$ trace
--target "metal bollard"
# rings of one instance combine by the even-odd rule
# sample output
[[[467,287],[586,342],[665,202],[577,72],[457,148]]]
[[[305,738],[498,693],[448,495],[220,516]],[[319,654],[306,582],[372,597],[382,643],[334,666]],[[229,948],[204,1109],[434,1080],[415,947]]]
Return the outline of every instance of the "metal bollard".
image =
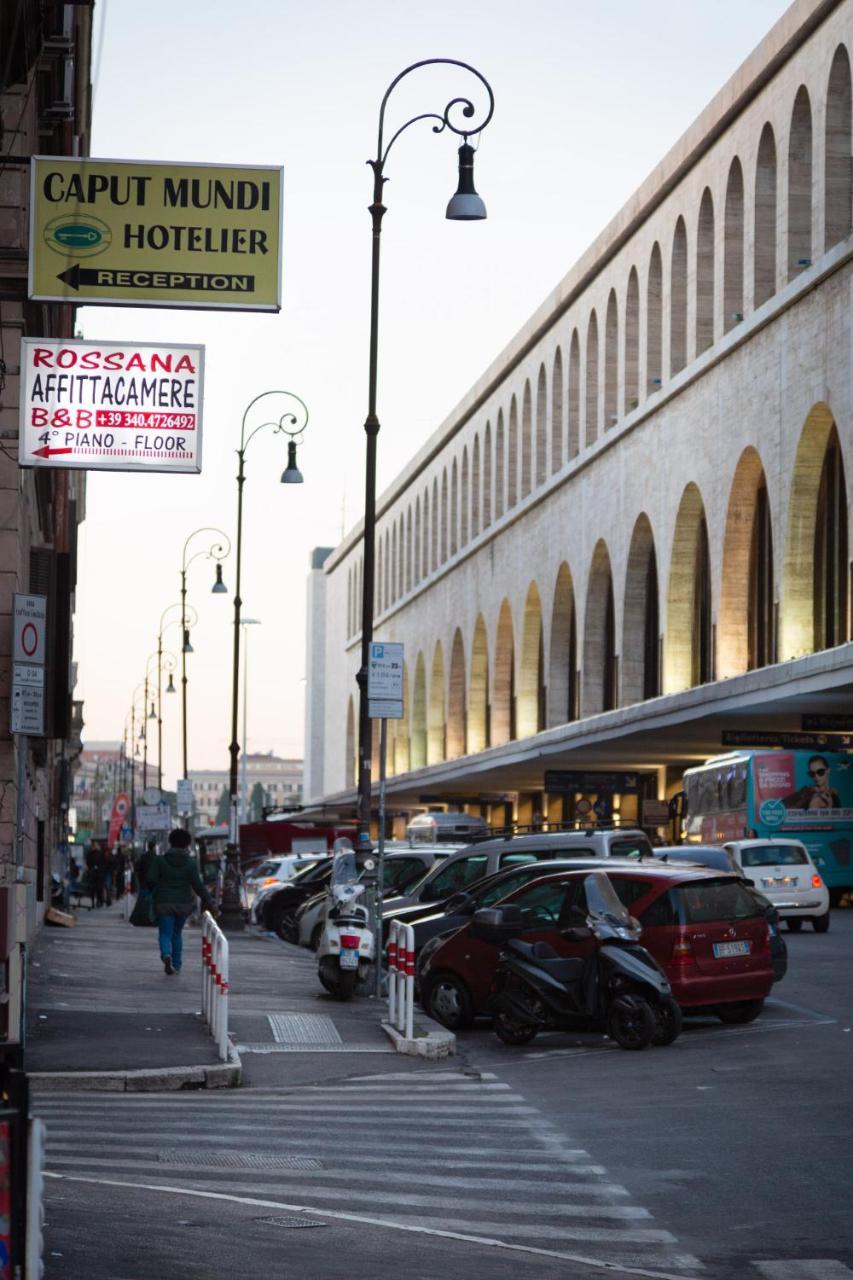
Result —
[[[405,1034],[410,1040],[413,1036],[413,1020],[415,961],[414,928],[395,919],[390,925],[388,950],[389,1002],[388,1018],[389,1024]]]
[[[202,1014],[217,1045],[219,1056],[222,1061],[228,1061],[228,1002],[229,980],[229,948],[227,940],[209,912],[205,911],[202,918]]]

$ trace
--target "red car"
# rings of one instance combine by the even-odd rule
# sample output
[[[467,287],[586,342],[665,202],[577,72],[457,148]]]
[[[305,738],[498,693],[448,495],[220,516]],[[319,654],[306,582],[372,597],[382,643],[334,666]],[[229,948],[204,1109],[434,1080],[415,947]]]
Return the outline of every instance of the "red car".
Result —
[[[602,865],[621,901],[643,926],[641,941],[666,972],[677,1003],[688,1013],[712,1013],[728,1023],[748,1022],[757,1017],[774,980],[766,912],[756,895],[736,876],[695,868],[668,866],[609,869]],[[486,1008],[500,948],[477,937],[470,923],[450,936],[432,938],[420,952],[418,972],[421,1002],[429,1014],[453,1030],[468,1027]],[[503,901],[521,907],[524,941],[546,940],[562,957],[584,957],[595,944],[591,932],[578,928],[572,908],[585,909],[584,879],[590,872],[578,870],[544,877],[515,891]]]

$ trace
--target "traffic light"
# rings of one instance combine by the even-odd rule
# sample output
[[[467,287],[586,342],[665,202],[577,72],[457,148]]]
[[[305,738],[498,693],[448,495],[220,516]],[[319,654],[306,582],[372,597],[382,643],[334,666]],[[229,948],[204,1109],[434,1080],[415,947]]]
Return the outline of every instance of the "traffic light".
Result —
[[[46,1128],[43,1120],[31,1118],[28,1125],[27,1164],[25,1263],[24,1280],[44,1280],[44,1174],[46,1159]]]

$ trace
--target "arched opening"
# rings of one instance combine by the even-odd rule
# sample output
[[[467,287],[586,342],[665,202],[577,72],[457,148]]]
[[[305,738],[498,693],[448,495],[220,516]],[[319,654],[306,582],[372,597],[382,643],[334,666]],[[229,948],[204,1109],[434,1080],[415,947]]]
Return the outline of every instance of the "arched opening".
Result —
[[[492,505],[493,483],[491,426],[487,423],[484,436],[483,467],[482,526],[484,530],[490,527],[492,516]]]
[[[521,498],[527,497],[531,491],[532,459],[533,442],[532,437],[532,411],[530,382],[526,379],[524,387],[522,403],[521,460]]]
[[[448,540],[449,524],[448,501],[448,484],[447,471],[446,467],[442,470],[441,493],[440,549],[440,564],[444,564],[448,556]]]
[[[435,645],[431,671],[427,720],[427,764],[442,762],[446,757],[445,691],[443,654],[440,641]]]
[[[396,524],[392,527],[391,544],[391,576],[390,591],[388,601],[389,605],[395,603],[397,596],[398,554],[398,541]]]
[[[468,723],[468,750],[472,753],[481,751],[490,745],[489,702],[488,645],[486,626],[482,615],[478,615],[475,626],[471,655],[471,666]]]
[[[638,408],[639,400],[639,284],[637,269],[633,266],[629,274],[626,297],[625,332],[625,368],[624,372],[626,413]]]
[[[548,727],[561,725],[577,719],[579,710],[578,699],[577,626],[573,582],[569,567],[564,561],[558,572],[552,607],[549,652],[548,699]]]
[[[459,542],[458,526],[459,516],[459,484],[457,460],[454,458],[452,463],[451,474],[450,504],[449,517],[450,541],[450,554],[454,555],[458,552]]]
[[[535,477],[534,482],[537,486],[544,483],[547,470],[547,382],[544,365],[540,365],[537,383],[536,418],[535,433]]]
[[[812,185],[813,147],[812,116],[809,96],[805,86],[801,85],[795,99],[791,123],[788,157],[788,280],[792,279],[811,264],[813,254],[812,243]]]
[[[568,455],[570,460],[577,456],[579,451],[580,431],[580,349],[578,332],[574,329],[571,341],[569,363],[568,410]]]
[[[754,448],[749,447],[741,454],[732,483],[726,520],[720,589],[717,672],[721,680],[770,663],[774,660],[774,580],[772,532],[765,474],[759,455]]]
[[[517,401],[514,394],[510,403],[507,454],[507,510],[513,509],[518,500],[518,465],[519,459],[518,416]]]
[[[729,168],[725,205],[723,282],[724,294],[724,333],[728,331],[743,320],[744,303],[743,298],[744,216],[744,193],[742,169],[739,161],[736,157]]]
[[[386,529],[384,540],[385,545],[384,552],[384,604],[386,611],[392,603],[391,594],[391,588],[393,579],[392,574],[392,567],[391,540],[390,531]],[[396,535],[394,539],[396,553]]]
[[[414,585],[416,586],[420,583],[421,577],[421,544],[422,540],[421,525],[421,506],[420,499],[418,496],[415,503],[414,534],[414,550],[413,561]]]
[[[605,327],[604,397],[604,431],[609,430],[619,418],[618,399],[618,310],[615,290],[611,289],[608,300]]]
[[[683,217],[679,217],[676,224],[672,246],[670,288],[670,375],[674,376],[684,368],[687,362],[687,244],[686,227]]]
[[[587,333],[586,356],[585,442],[588,447],[597,440],[598,434],[599,367],[598,346],[598,329],[596,313],[594,309],[590,316]]]
[[[696,277],[696,345],[697,355],[708,349],[714,342],[714,297],[715,275],[714,222],[713,201],[710,190],[705,188],[700,205],[697,234]]]
[[[496,431],[495,452],[495,477],[494,504],[495,520],[501,519],[504,512],[504,500],[506,481],[505,450],[505,437],[503,411],[501,409],[498,414]]]
[[[438,481],[436,477],[433,481],[432,498],[431,556],[431,569],[434,573],[439,565],[439,498]]]
[[[781,598],[779,658],[784,661],[848,640],[847,575],[848,551],[846,485],[838,433],[829,407],[823,401],[812,407],[801,434],[792,476],[784,561],[784,588]]]
[[[406,515],[406,542],[405,575],[404,588],[407,593],[412,590],[413,582],[413,537],[412,514],[411,506],[409,506]]]
[[[650,258],[647,288],[647,379],[649,395],[661,387],[662,381],[662,255],[657,241],[653,246]]]
[[[464,648],[461,631],[458,627],[454,633],[452,644],[448,688],[447,751],[447,759],[455,758],[466,753],[466,685]]]
[[[469,530],[469,466],[467,445],[463,449],[461,471],[460,514],[459,546],[463,547],[468,544]]]
[[[471,532],[472,539],[478,537],[480,530],[481,479],[480,456],[480,448],[479,435],[475,435],[472,454],[471,493],[470,508]]]
[[[689,483],[683,492],[674,531],[669,580],[665,650],[664,691],[671,694],[713,679],[710,562],[706,518],[700,491],[694,483]]]
[[[404,517],[401,512],[398,522],[398,563],[397,596],[398,599],[403,596],[405,588],[405,553],[404,530]]]
[[[582,695],[583,715],[587,716],[613,709],[616,705],[617,673],[617,658],[615,650],[615,614],[610,557],[604,539],[599,539],[594,549],[587,590],[584,639]]]
[[[754,305],[758,307],[775,293],[777,246],[776,242],[777,220],[777,165],[775,139],[770,123],[764,125],[760,140],[756,168],[756,179],[754,203]]]
[[[381,614],[383,607],[383,597],[382,593],[383,579],[383,539],[381,534],[377,537],[376,550],[376,560],[375,597],[375,611],[377,615]]]
[[[660,694],[659,627],[659,602],[657,564],[653,532],[647,515],[643,513],[638,517],[633,530],[629,552],[625,584],[623,618],[623,637],[621,657],[621,705],[629,705]]]
[[[524,612],[519,670],[519,683],[517,716],[519,737],[524,738],[537,733],[545,728],[545,709],[544,652],[541,601],[537,585],[533,582],[528,589]]]
[[[426,692],[425,663],[423,653],[419,652],[416,658],[411,713],[410,758],[410,769],[423,768],[427,763],[427,715]]]
[[[825,140],[825,251],[849,235],[851,228],[851,74],[849,58],[844,46],[840,44],[834,56],[827,89]]]
[[[403,673],[403,717],[393,722],[394,732],[393,772],[397,775],[407,772],[410,768],[409,741],[409,686],[408,667],[404,662]]]
[[[558,347],[554,357],[552,372],[551,401],[551,467],[553,473],[557,471],[562,467],[564,442],[563,401],[564,396],[563,381],[563,361],[560,347]]]
[[[347,638],[351,637],[352,631],[353,603],[352,590],[352,571],[350,568],[347,575],[347,626],[346,630]]]
[[[350,789],[355,786],[356,760],[355,728],[353,697],[349,696],[347,712],[344,771],[345,781],[345,789]]]
[[[499,745],[516,738],[515,713],[515,673],[513,627],[509,602],[504,598],[499,612],[495,649],[493,692],[491,708],[491,746]]]

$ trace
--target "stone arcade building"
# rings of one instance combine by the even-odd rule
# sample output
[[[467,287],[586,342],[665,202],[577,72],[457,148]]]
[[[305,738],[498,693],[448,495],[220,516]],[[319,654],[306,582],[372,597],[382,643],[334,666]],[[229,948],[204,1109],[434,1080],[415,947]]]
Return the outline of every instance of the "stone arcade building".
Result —
[[[406,643],[406,719],[390,723],[389,801],[401,811],[429,800],[480,807],[492,819],[570,816],[573,800],[542,794],[545,768],[622,766],[644,770],[650,795],[671,795],[685,765],[719,751],[722,727],[799,727],[801,711],[853,710],[847,483],[853,445],[853,201],[851,197],[853,0],[797,0],[377,503],[376,638]],[[311,573],[309,610],[315,632],[307,700],[324,699],[306,747],[306,796],[345,811],[354,800],[361,577],[361,528],[357,528]]]

